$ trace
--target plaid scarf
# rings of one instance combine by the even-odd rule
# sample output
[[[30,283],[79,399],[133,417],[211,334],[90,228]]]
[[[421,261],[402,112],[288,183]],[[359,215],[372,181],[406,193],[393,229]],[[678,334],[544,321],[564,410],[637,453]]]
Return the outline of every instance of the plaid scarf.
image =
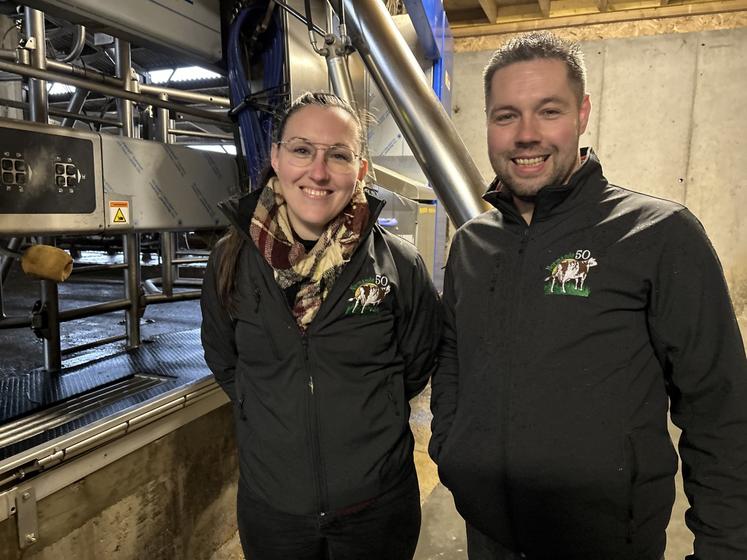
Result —
[[[264,258],[273,269],[276,282],[283,291],[296,283],[300,285],[292,311],[299,329],[304,333],[315,316],[338,276],[358,245],[362,231],[369,221],[370,215],[362,181],[356,184],[351,201],[327,226],[314,247],[307,253],[302,243],[296,240],[290,222],[286,203],[278,189],[277,178],[273,177],[263,189],[250,224],[250,236]]]

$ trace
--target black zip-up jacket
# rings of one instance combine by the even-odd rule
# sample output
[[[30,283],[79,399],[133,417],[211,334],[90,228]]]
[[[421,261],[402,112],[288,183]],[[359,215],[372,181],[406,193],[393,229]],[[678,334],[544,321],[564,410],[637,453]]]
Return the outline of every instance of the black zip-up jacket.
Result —
[[[659,560],[664,552],[666,528],[673,503],[677,458],[667,430],[667,409],[683,433],[679,443],[686,494],[692,503],[685,520],[695,535],[695,555],[702,560],[744,560],[747,556],[747,366],[743,344],[719,262],[699,222],[683,206],[609,185],[592,152],[567,185],[539,191],[531,225],[527,226],[506,193],[491,191],[485,198],[496,207],[467,223],[455,234],[446,270],[443,300],[445,323],[438,369],[432,381],[433,432],[430,449],[444,484],[452,490],[458,509],[469,524],[530,560]]]
[[[424,264],[413,245],[383,230],[375,222],[383,202],[369,195],[372,219],[350,261],[346,264],[304,336],[297,326],[284,294],[275,281],[272,270],[249,237],[240,255],[236,311],[231,315],[219,303],[216,292],[215,262],[222,248],[219,244],[209,261],[203,285],[202,306],[202,337],[206,362],[234,404],[241,484],[255,497],[277,510],[293,514],[333,512],[381,495],[414,474],[413,439],[409,426],[409,399],[424,388],[435,366],[441,318],[440,304]],[[222,208],[239,232],[247,232],[260,191],[223,203]]]

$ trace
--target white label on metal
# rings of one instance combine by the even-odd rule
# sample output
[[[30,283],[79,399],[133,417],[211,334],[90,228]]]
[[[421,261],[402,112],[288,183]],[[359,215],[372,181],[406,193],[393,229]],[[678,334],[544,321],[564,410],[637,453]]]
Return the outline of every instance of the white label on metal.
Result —
[[[130,223],[129,212],[129,201],[109,201],[109,219],[111,224],[122,224],[122,225]]]

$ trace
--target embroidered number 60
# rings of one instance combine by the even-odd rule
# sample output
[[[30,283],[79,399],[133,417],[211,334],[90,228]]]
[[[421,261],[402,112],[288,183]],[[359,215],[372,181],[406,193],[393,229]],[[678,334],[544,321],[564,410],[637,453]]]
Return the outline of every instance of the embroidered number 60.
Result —
[[[575,259],[580,260],[587,260],[589,259],[591,255],[590,250],[577,250],[575,254]]]
[[[377,274],[376,273],[375,282],[376,284],[386,288],[387,284],[388,286],[389,280],[385,275]]]

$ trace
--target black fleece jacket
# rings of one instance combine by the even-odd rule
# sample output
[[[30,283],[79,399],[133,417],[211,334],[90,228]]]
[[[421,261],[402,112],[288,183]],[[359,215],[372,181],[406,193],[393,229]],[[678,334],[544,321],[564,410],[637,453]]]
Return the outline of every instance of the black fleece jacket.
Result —
[[[686,493],[692,503],[685,520],[695,535],[695,557],[704,560],[744,560],[747,556],[747,360],[719,262],[699,222],[682,206],[608,184],[592,152],[567,186],[545,188],[539,192],[531,225],[527,226],[506,193],[491,191],[484,197],[496,207],[464,225],[455,235],[447,264],[443,300],[445,320],[439,366],[432,382],[433,433],[430,450],[445,485],[452,490],[459,511],[471,525],[531,560],[659,560],[665,549],[664,535],[673,502],[677,458],[667,430],[667,410],[683,432],[679,444]]]
[[[205,276],[202,299],[202,337],[206,362],[234,404],[241,482],[250,494],[277,510],[294,514],[333,512],[383,494],[413,474],[413,438],[409,426],[409,399],[424,388],[435,366],[441,319],[439,301],[423,262],[412,245],[381,229],[375,222],[383,202],[369,196],[372,219],[354,255],[347,264],[304,335],[298,329],[282,290],[275,281],[272,270],[248,237],[239,256],[236,311],[231,315],[217,300],[215,262],[223,248],[219,245],[211,256]],[[239,231],[247,233],[259,192],[223,203],[222,208]]]

